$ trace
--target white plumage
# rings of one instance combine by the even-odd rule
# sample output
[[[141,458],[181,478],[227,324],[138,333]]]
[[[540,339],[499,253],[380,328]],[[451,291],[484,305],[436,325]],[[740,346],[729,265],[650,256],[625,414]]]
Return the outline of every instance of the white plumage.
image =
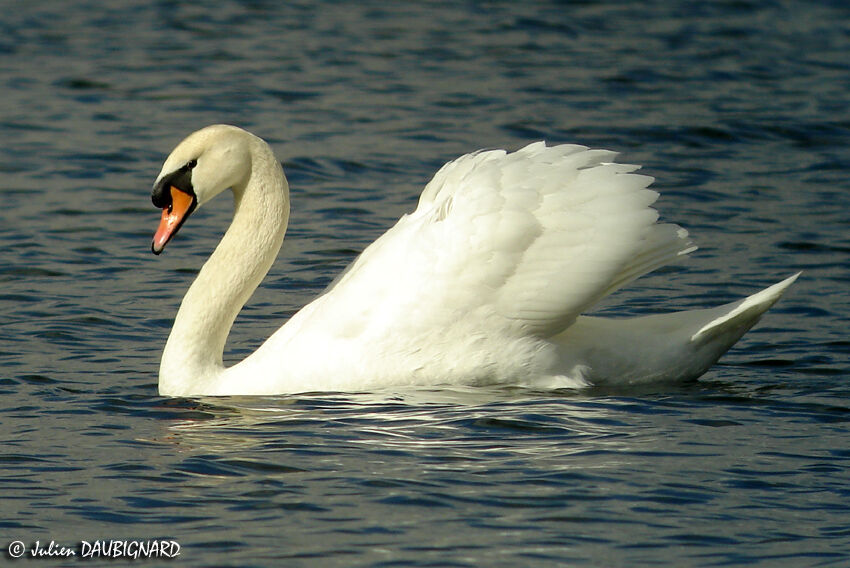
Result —
[[[185,297],[163,356],[159,391],[169,395],[267,394],[325,390],[359,390],[409,384],[423,385],[499,383],[577,387],[600,383],[687,379],[700,375],[774,303],[795,276],[744,301],[719,308],[624,320],[582,317],[598,300],[638,277],[695,249],[680,226],[658,223],[650,177],[636,174],[637,166],[613,163],[615,153],[572,145],[548,147],[540,141],[513,153],[497,150],[471,153],[443,166],[425,188],[415,211],[405,216],[364,251],[318,298],[306,306],[243,362],[226,369],[221,363],[224,341],[239,310],[270,267],[281,245],[289,214],[288,186],[279,165],[265,142],[238,128],[218,125],[193,133],[171,153],[155,185],[154,199],[168,191],[190,194],[198,206],[229,187],[236,196],[235,221]],[[162,247],[174,233],[161,227],[156,236]],[[164,219],[173,214],[160,198]],[[193,207],[175,223],[178,228]]]

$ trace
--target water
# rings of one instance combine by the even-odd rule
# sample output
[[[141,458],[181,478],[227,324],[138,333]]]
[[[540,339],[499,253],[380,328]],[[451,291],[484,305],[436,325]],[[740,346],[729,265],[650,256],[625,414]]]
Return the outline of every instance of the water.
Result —
[[[850,390],[848,383],[850,152],[850,11],[843,2],[581,3],[450,2],[419,5],[255,2],[33,2],[6,7],[0,29],[0,184],[0,441],[0,545],[54,541],[80,552],[80,541],[169,539],[181,544],[180,558],[150,565],[280,566],[846,566],[850,558]],[[154,258],[147,249],[159,215],[149,204],[148,190],[167,152],[188,132],[212,122],[236,122],[270,141],[284,162],[293,190],[293,218],[283,254],[234,327],[227,358],[240,359],[320,289],[368,243],[415,203],[420,188],[444,161],[480,147],[518,147],[538,138],[610,148],[656,177],[663,217],[685,225],[702,248],[683,264],[664,269],[616,295],[601,311],[626,315],[714,305],[750,293],[802,269],[805,275],[757,327],[698,383],[638,390],[541,392],[518,389],[466,389],[195,400],[161,398],[155,393],[158,359],[179,299],[226,226],[231,207],[225,198],[198,212],[163,257]]]

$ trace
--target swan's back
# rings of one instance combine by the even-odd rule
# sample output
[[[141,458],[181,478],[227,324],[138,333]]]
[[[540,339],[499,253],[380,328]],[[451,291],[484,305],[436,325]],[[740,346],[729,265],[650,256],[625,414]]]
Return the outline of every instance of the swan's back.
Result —
[[[364,361],[378,360],[377,369],[363,369],[364,374],[393,369],[402,374],[415,357],[423,374],[456,372],[466,361],[479,371],[503,365],[492,358],[513,357],[514,365],[527,366],[531,352],[542,349],[539,341],[558,334],[601,298],[634,279],[694,249],[681,227],[656,223],[657,212],[650,207],[659,194],[646,188],[653,178],[633,173],[639,166],[612,163],[616,153],[571,145],[548,147],[540,141],[513,153],[497,150],[468,154],[443,166],[423,191],[417,208],[366,249],[325,294],[306,307],[260,349],[291,352],[296,360],[312,346],[325,345],[325,356],[350,357],[352,367]],[[525,358],[511,352],[513,348],[529,352]],[[408,360],[392,363],[394,355]]]

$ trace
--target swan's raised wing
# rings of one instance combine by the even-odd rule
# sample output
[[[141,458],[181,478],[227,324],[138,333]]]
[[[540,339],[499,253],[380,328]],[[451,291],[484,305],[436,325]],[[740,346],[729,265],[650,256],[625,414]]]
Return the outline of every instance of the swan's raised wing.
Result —
[[[459,320],[487,319],[485,329],[493,329],[493,321],[519,333],[548,337],[568,327],[579,314],[622,285],[694,249],[684,229],[672,224],[656,224],[657,212],[650,207],[659,194],[646,188],[653,178],[633,173],[639,166],[612,163],[615,153],[572,145],[548,147],[540,141],[511,154],[501,150],[471,153],[445,165],[424,189],[417,208],[371,245],[327,291],[320,308],[324,315],[335,314],[337,323],[354,334],[363,326],[390,328],[401,323],[424,329],[446,329]]]

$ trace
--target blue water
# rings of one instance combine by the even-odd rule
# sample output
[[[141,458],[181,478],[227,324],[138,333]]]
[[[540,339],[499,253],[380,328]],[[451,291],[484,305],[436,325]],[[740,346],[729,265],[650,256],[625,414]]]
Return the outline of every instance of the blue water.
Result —
[[[168,539],[180,543],[180,557],[145,565],[233,566],[847,566],[850,562],[850,341],[850,10],[844,2],[579,2],[279,3],[253,2],[28,2],[3,11],[0,36],[0,421],[0,544],[50,542],[80,550],[80,541]],[[162,258],[149,254],[149,242],[159,216],[149,201],[149,188],[169,150],[188,132],[214,122],[236,123],[269,140],[283,162],[293,189],[293,218],[280,259],[237,321],[229,343],[229,360],[242,357],[330,281],[360,250],[414,204],[423,185],[443,162],[481,147],[517,148],[537,138],[613,149],[657,178],[662,217],[687,227],[700,248],[689,260],[642,279],[601,307],[603,313],[630,315],[719,305],[804,270],[793,290],[720,363],[696,383],[629,390],[541,392],[518,389],[464,389],[193,400],[161,398],[155,390],[159,356],[179,300],[226,226],[231,206],[225,198],[198,212]],[[43,565],[83,565],[78,559],[41,561]]]

